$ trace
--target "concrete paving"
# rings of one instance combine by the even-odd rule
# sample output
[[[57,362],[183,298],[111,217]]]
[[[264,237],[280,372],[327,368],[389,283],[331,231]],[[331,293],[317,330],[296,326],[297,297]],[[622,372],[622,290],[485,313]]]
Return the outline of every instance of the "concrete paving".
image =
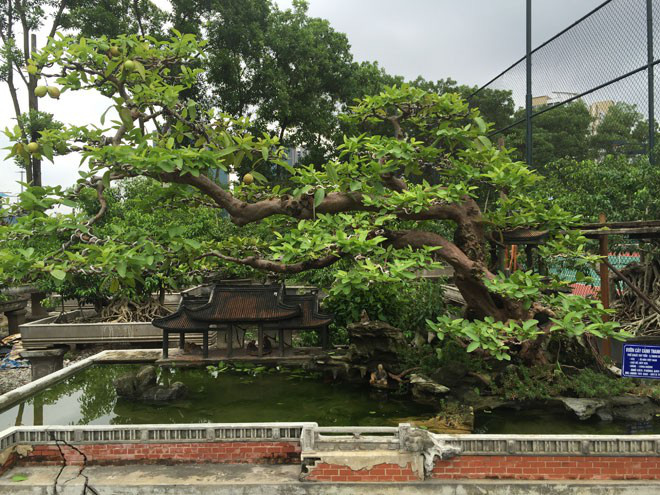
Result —
[[[310,495],[534,495],[657,495],[660,491],[660,482],[561,482],[459,481],[430,481],[407,483],[302,483],[298,481],[300,466],[285,466],[201,464],[167,465],[90,466],[80,476],[78,467],[67,467],[61,474],[55,491],[55,479],[60,468],[56,466],[16,467],[0,477],[0,495],[91,495],[92,491],[84,493],[85,475],[89,484],[100,495]],[[15,475],[22,475],[28,478],[23,481],[11,480]]]

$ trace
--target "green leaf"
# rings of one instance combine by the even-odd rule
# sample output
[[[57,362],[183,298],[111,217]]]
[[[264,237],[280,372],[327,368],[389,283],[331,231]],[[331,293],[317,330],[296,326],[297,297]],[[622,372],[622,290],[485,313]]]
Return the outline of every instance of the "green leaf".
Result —
[[[315,191],[314,198],[314,207],[318,207],[321,204],[325,197],[325,190],[322,188],[320,188]]]
[[[198,249],[201,247],[201,243],[198,241],[194,239],[185,239],[184,242],[190,247],[194,249]]]
[[[480,135],[476,137],[481,143],[484,147],[489,148],[492,146],[492,143],[486,136]]]
[[[480,132],[484,133],[487,131],[487,127],[485,121],[480,117],[475,117],[474,120],[477,124],[479,128]]]
[[[114,108],[114,105],[111,105],[104,111],[100,118],[100,121],[103,126],[105,123],[105,118],[108,111],[112,108]]]
[[[135,65],[135,69],[139,74],[143,80],[145,79],[146,75],[145,68],[139,61],[135,60],[133,60],[133,61]]]
[[[252,170],[250,173],[257,182],[267,182],[267,178],[262,174],[256,171]]]
[[[11,479],[14,482],[20,482],[24,481],[28,479],[28,476],[24,474],[15,474],[17,475],[13,475]]]
[[[126,273],[127,267],[125,262],[121,262],[117,264],[117,272],[123,279],[126,275]]]
[[[475,341],[472,341],[468,346],[466,350],[469,354],[470,353],[476,350],[480,345],[480,343]]]
[[[338,175],[336,169],[333,164],[329,163],[326,166],[326,172],[331,181],[335,182],[335,183],[339,181]]]
[[[120,107],[119,110],[119,115],[122,122],[127,128],[132,128],[133,126],[133,120],[132,118],[130,109],[124,107]]]
[[[45,143],[41,145],[41,154],[47,158],[49,159],[49,161],[53,162],[53,149],[51,145],[46,143]]]
[[[66,272],[60,269],[53,269],[49,272],[54,278],[61,281],[65,279],[66,277]]]

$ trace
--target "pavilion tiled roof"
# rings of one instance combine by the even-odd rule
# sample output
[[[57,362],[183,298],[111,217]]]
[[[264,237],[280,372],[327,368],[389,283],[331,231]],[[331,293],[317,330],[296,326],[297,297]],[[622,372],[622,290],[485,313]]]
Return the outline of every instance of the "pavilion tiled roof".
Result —
[[[210,323],[240,323],[276,321],[285,320],[298,316],[301,311],[299,306],[285,303],[280,296],[281,289],[277,286],[272,285],[266,286],[222,286],[216,285],[213,290],[209,302],[201,306],[187,310],[190,317],[194,319]]]
[[[287,304],[301,307],[301,314],[282,322],[266,324],[265,328],[273,327],[289,329],[313,329],[323,327],[329,324],[332,320],[332,316],[320,313],[318,309],[318,300],[316,294],[305,294],[301,295],[284,295],[284,302]]]
[[[152,321],[153,326],[166,330],[177,330],[200,331],[209,329],[209,322],[206,321],[196,320],[190,317],[188,310],[182,305],[178,310],[171,314],[161,318],[157,318]]]

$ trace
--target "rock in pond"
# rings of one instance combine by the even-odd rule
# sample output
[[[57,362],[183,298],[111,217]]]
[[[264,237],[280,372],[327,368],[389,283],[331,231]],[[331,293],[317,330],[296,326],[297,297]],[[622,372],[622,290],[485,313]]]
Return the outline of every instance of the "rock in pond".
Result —
[[[411,391],[415,401],[434,405],[438,404],[440,398],[447,394],[450,390],[449,388],[421,375],[415,374],[410,374],[410,383]]]
[[[600,399],[559,397],[556,400],[563,404],[565,408],[574,413],[579,419],[584,420],[588,419],[595,415],[600,419],[604,421],[618,420],[636,422],[651,421],[660,411],[660,407],[647,397],[629,396],[617,396],[619,397],[604,398]]]
[[[149,402],[166,402],[181,399],[187,395],[188,391],[187,387],[181,382],[176,382],[168,387],[157,384],[157,376],[155,367],[151,366],[144,366],[136,373],[129,373],[116,378],[113,383],[118,397],[128,399]]]
[[[360,322],[349,324],[347,328],[349,339],[349,347],[347,355],[349,363],[358,363],[366,366],[370,369],[375,369],[378,364],[383,364],[387,370],[396,369],[403,351],[407,348],[407,343],[401,330],[381,321],[371,321],[364,319]]]

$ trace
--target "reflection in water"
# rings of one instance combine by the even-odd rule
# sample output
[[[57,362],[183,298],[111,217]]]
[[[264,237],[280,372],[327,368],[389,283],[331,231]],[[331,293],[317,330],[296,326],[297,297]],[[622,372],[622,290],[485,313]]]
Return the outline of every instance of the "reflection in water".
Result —
[[[44,425],[44,419],[43,413],[44,399],[40,395],[36,395],[33,400],[33,411],[34,409],[33,418],[33,425],[37,426]]]
[[[369,388],[337,383],[324,383],[316,379],[302,377],[295,373],[267,373],[254,377],[243,374],[221,374],[216,377],[201,369],[173,370],[160,370],[159,382],[165,384],[180,380],[188,386],[190,393],[186,399],[164,404],[153,404],[117,399],[112,381],[120,375],[137,369],[140,365],[105,365],[90,368],[46,390],[6,411],[0,413],[0,430],[14,424],[134,424],[157,423],[234,422],[291,421],[315,421],[323,425],[371,425],[396,424],[400,418],[412,416],[431,416],[433,407],[415,404],[406,398],[390,394],[369,394]]]
[[[25,402],[21,402],[19,406],[17,415],[16,417],[15,426],[21,426],[22,424],[23,414],[25,407]]]
[[[595,417],[585,420],[580,420],[570,413],[559,409],[540,409],[519,410],[500,408],[488,413],[482,412],[476,414],[474,433],[495,434],[607,434],[615,435],[636,434],[660,434],[660,421],[644,423],[604,422]]]
[[[302,377],[296,373],[267,373],[254,377],[243,374],[220,374],[215,377],[202,369],[160,370],[159,381],[164,384],[181,381],[189,388],[190,394],[186,399],[164,404],[150,404],[117,399],[112,382],[119,375],[136,370],[141,365],[106,365],[89,368],[15,406],[0,413],[0,430],[15,425],[121,424],[233,422],[314,421],[320,424],[341,426],[394,425],[404,418],[434,416],[434,407],[414,404],[410,399],[397,394],[344,383],[324,383],[320,380]],[[535,433],[608,434],[660,434],[660,422],[642,423],[606,423],[595,420],[580,421],[568,414],[558,410],[515,410],[498,409],[490,413],[478,413],[475,419],[475,433],[531,434]]]

